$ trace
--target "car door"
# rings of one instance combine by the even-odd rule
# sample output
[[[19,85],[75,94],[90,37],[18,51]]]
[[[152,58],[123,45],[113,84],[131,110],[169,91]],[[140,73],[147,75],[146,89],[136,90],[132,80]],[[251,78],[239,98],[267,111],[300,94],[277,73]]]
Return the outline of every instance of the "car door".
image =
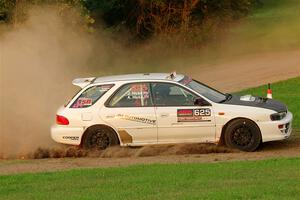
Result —
[[[157,143],[157,126],[156,117],[150,92],[150,87],[149,83],[131,83],[121,86],[118,90],[112,97],[106,105],[100,111],[101,118],[113,127],[115,127],[119,133],[121,139],[123,143],[138,143],[142,144],[147,143]]]
[[[198,142],[215,142],[215,121],[212,106],[207,102],[206,106],[195,106],[194,103],[198,96],[179,85],[174,83],[169,83],[157,82],[155,83],[151,83],[151,88],[153,96],[153,100],[155,105],[155,111],[157,116],[158,138],[158,143]]]

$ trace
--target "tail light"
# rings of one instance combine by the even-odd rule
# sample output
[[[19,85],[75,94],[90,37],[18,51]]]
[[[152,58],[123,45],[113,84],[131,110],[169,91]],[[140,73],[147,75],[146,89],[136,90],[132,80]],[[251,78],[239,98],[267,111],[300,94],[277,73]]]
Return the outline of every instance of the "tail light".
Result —
[[[56,115],[56,123],[60,125],[68,125],[69,124],[69,120],[65,117],[64,116]]]

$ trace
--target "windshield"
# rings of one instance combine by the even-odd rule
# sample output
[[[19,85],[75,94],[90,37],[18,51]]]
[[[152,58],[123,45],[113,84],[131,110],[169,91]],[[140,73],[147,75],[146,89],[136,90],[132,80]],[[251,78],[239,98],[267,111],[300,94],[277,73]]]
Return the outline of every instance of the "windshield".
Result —
[[[181,80],[178,82],[186,86],[200,94],[212,101],[218,103],[223,101],[226,100],[226,95],[218,91],[195,80],[187,76],[186,76]]]

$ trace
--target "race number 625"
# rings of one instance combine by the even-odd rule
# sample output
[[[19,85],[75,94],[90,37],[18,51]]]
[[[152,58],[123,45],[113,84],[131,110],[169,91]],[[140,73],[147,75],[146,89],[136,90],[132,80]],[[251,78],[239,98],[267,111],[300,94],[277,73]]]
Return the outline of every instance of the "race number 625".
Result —
[[[211,110],[207,108],[203,108],[205,109],[194,109],[194,116],[210,116],[211,114]]]

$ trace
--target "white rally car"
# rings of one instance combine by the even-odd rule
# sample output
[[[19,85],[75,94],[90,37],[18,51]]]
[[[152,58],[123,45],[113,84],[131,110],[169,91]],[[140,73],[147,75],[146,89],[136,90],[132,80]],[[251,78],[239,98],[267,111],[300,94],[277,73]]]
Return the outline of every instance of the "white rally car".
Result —
[[[75,145],[80,145],[87,149],[92,148],[104,149],[111,145],[132,146],[139,146],[153,144],[182,143],[220,143],[245,151],[255,151],[262,142],[286,139],[291,133],[292,114],[287,110],[287,106],[275,100],[248,95],[240,96],[222,93],[184,75],[157,73],[149,74],[134,74],[102,77],[84,78],[74,79],[73,84],[82,88],[66,106],[60,108],[57,113],[55,125],[51,129],[51,136],[56,142]]]

